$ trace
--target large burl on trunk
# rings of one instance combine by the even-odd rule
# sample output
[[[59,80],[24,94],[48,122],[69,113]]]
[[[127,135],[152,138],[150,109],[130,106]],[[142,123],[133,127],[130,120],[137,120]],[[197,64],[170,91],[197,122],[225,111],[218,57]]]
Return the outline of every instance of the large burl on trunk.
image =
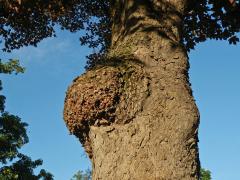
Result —
[[[69,87],[65,101],[64,118],[70,131],[80,139],[93,164],[93,179],[111,179],[122,180],[126,179],[147,180],[157,179],[162,180],[184,180],[192,179],[197,180],[199,176],[198,140],[197,136],[199,121],[199,114],[193,98],[188,79],[188,57],[181,43],[181,32],[184,13],[187,4],[187,0],[116,0],[112,5],[112,17],[113,21],[112,34],[112,43],[105,60],[97,66],[74,80],[73,84]]]

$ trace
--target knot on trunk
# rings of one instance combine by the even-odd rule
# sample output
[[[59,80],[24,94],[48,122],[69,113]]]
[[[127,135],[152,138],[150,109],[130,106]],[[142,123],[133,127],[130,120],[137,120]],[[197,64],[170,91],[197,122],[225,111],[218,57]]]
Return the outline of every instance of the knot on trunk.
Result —
[[[68,89],[65,100],[64,111],[64,119],[71,134],[77,136],[85,148],[91,159],[91,142],[89,142],[88,134],[90,130],[90,126],[112,126],[115,124],[124,124],[130,122],[135,117],[137,113],[141,111],[145,100],[150,95],[149,80],[141,65],[129,62],[128,64],[122,63],[115,65],[99,67],[88,71],[74,80],[72,85]]]

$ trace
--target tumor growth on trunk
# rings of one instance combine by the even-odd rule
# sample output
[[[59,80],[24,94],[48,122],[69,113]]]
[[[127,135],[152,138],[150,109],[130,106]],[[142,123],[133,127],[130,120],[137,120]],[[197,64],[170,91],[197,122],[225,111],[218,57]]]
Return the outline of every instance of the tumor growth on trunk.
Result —
[[[110,64],[102,65],[93,70],[90,70],[83,75],[75,79],[71,87],[69,87],[65,101],[64,118],[71,133],[72,133],[78,137],[88,153],[90,158],[92,157],[91,147],[88,136],[90,126],[111,126],[113,123],[118,124],[125,124],[132,120],[138,112],[142,110],[144,102],[150,92],[149,85],[149,79],[142,66],[133,61],[127,62],[123,62],[115,60],[116,62],[110,61]]]

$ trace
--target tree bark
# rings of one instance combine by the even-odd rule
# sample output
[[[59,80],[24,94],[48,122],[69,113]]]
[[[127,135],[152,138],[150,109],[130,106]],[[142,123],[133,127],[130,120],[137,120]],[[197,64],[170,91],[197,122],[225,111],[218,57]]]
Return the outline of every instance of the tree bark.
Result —
[[[107,64],[88,72],[76,80],[69,90],[66,98],[64,116],[70,131],[79,137],[90,157],[93,165],[93,179],[134,179],[138,180],[142,179],[177,180],[183,179],[195,180],[199,179],[199,170],[200,166],[198,152],[198,136],[199,114],[193,98],[188,77],[189,64],[187,54],[181,43],[181,33],[184,11],[187,4],[187,0],[116,0],[113,7],[112,45],[108,55],[108,60],[117,62],[113,65]],[[103,107],[103,102],[108,98],[111,103],[107,105],[112,111],[105,110],[100,113],[93,108]],[[84,107],[88,100],[88,114],[79,111],[80,106]],[[83,98],[83,94],[89,98],[78,102],[79,97]],[[99,87],[93,87],[99,81]],[[90,97],[94,97],[92,103]]]

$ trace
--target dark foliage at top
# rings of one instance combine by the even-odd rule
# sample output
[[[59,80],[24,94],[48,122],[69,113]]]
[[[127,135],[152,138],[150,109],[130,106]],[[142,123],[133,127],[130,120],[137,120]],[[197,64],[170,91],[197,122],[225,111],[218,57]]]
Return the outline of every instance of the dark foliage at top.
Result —
[[[3,50],[9,52],[14,49],[24,46],[32,45],[36,46],[38,42],[47,37],[55,36],[54,27],[56,24],[60,25],[62,29],[66,29],[72,32],[78,31],[82,29],[86,29],[86,34],[80,38],[81,44],[83,45],[87,44],[91,48],[96,48],[100,46],[105,47],[110,38],[109,35],[110,29],[109,16],[109,5],[108,1],[102,0],[95,1],[83,0],[68,0],[70,1],[63,0],[59,1],[53,0],[44,0],[46,1],[38,0],[16,0],[14,1],[0,0],[0,36],[4,46]]]
[[[223,1],[215,0],[199,0],[195,2],[193,1],[191,6],[185,17],[183,37],[183,42],[188,50],[193,49],[196,44],[204,41],[207,39],[228,40],[230,44],[236,44],[239,40],[237,34],[240,30],[240,4],[239,0],[221,0]]]
[[[99,55],[98,53],[103,54],[110,45],[111,33],[111,7],[115,4],[110,0],[56,0],[15,0],[11,1],[5,0],[0,0],[0,37],[4,46],[3,50],[9,52],[14,49],[19,48],[23,46],[32,45],[36,46],[38,42],[47,37],[55,36],[54,27],[55,24],[60,25],[62,29],[66,29],[72,32],[83,30],[86,34],[79,38],[82,45],[87,45],[91,48],[95,48],[98,54],[93,54],[89,56],[89,66],[93,65],[95,61],[99,59]],[[193,49],[195,45],[208,39],[224,40],[228,40],[230,44],[235,44],[239,41],[237,34],[240,29],[240,4],[239,0],[194,0],[189,2],[189,6],[186,11],[184,19],[183,36],[182,41],[187,50]]]

